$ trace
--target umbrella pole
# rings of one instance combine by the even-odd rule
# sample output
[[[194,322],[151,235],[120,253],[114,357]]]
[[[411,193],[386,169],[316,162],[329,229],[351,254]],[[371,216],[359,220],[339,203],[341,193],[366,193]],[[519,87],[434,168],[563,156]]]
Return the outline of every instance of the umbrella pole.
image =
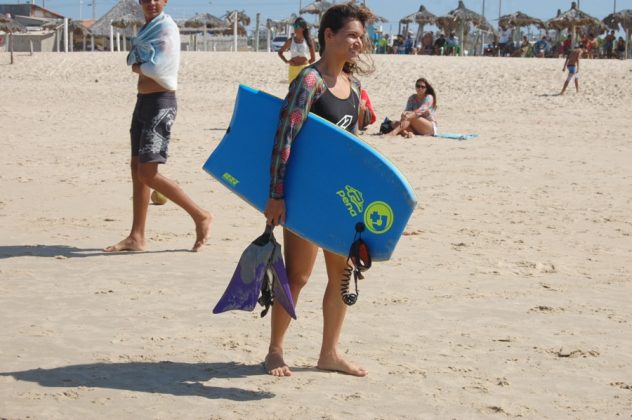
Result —
[[[464,47],[465,45],[463,37],[464,31],[463,25],[463,21],[461,19],[459,22],[459,28],[460,36],[459,34],[460,40],[460,51],[459,55],[462,56],[464,55]]]
[[[237,52],[238,50],[237,28],[237,22],[238,16],[237,12],[234,12],[233,37],[234,35],[234,52]]]
[[[9,33],[9,37],[10,53],[10,64],[14,64],[14,56],[13,51],[14,53],[13,44],[13,35],[10,31]]]

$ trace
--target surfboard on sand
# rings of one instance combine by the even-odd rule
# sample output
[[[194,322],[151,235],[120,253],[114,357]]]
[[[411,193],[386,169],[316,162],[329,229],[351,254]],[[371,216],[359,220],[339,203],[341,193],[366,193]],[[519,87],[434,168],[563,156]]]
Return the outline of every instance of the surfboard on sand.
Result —
[[[373,261],[389,260],[416,205],[416,198],[409,184],[396,167],[376,151],[355,136],[318,116],[311,113],[293,144],[285,179],[286,227],[295,233],[334,253],[346,256],[356,235],[356,224],[363,223],[365,228],[360,237],[368,244]],[[231,123],[223,138],[204,165],[204,169],[228,188],[260,211],[264,211],[269,196],[270,166],[275,133],[277,128],[282,99],[240,84]]]

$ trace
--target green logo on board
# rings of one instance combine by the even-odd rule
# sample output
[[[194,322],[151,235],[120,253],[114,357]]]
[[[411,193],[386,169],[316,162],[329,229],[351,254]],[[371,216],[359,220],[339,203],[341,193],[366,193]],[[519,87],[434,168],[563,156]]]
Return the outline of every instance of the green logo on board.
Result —
[[[341,199],[347,210],[352,218],[363,212],[364,207],[364,201],[362,193],[358,190],[346,184],[344,190],[340,190],[335,193],[341,198]]]
[[[222,175],[222,179],[223,179],[227,182],[234,187],[235,186],[240,182],[234,177],[228,173],[227,172]]]
[[[377,234],[382,234],[388,231],[392,225],[394,216],[391,208],[387,203],[380,201],[376,201],[369,204],[366,209],[364,216],[364,221],[365,225],[370,232]]]

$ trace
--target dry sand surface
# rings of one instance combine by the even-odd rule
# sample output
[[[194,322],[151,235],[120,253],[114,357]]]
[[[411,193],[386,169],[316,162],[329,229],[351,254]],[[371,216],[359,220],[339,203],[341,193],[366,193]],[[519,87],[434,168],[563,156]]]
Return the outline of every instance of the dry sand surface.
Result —
[[[477,140],[459,141],[419,137],[412,139],[379,137],[377,123],[361,136],[393,161],[408,178],[420,202],[391,261],[376,264],[362,282],[359,303],[350,309],[340,346],[347,356],[370,371],[366,379],[315,370],[322,328],[321,301],[326,279],[322,256],[298,306],[298,318],[288,331],[286,355],[295,375],[281,379],[265,375],[261,364],[267,349],[270,318],[258,319],[258,312],[212,315],[210,310],[224,290],[243,248],[261,232],[264,218],[200,169],[228,125],[239,82],[282,96],[286,92],[286,69],[273,53],[184,53],[180,72],[179,107],[169,162],[162,170],[216,216],[211,239],[199,254],[187,252],[194,242],[193,225],[187,214],[172,204],[149,207],[148,253],[105,255],[100,249],[125,237],[131,223],[131,185],[128,172],[128,129],[135,98],[135,81],[121,53],[17,54],[14,66],[6,53],[0,55],[0,183],[0,418],[43,419],[89,418],[128,419],[359,418],[363,419],[434,418],[632,419],[632,120],[632,61],[582,61],[581,95],[571,86],[566,97],[557,96],[564,80],[562,60],[377,56],[375,74],[362,78],[380,118],[398,116],[418,76],[427,76],[438,92],[440,131],[481,134]]]

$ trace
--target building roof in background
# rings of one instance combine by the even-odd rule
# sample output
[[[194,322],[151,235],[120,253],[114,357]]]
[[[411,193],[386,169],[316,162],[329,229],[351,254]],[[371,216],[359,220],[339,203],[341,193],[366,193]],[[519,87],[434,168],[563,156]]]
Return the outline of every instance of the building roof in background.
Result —
[[[13,17],[18,16],[23,16],[39,18],[46,18],[63,19],[64,16],[52,11],[35,4],[0,4],[0,14],[5,14],[9,13]]]

